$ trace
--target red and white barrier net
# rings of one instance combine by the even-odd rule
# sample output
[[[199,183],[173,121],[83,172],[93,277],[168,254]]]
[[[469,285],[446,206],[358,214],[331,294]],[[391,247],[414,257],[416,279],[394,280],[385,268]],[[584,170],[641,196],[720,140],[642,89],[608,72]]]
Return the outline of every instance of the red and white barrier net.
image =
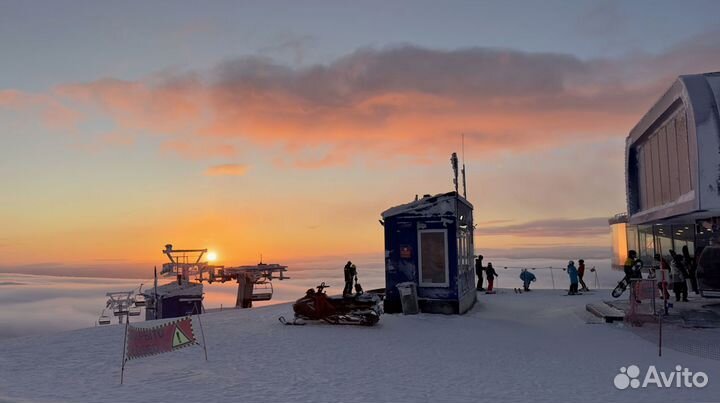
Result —
[[[640,326],[644,323],[651,322],[656,322],[661,309],[663,305],[662,294],[658,288],[658,281],[654,279],[632,279],[629,288],[629,308],[625,315],[625,321],[636,326]]]

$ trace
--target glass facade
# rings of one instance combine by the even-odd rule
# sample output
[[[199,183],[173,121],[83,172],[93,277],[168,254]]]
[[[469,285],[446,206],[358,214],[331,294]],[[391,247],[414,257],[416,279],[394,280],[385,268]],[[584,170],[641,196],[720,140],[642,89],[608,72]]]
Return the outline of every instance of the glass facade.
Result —
[[[644,262],[652,262],[654,257],[655,251],[655,247],[653,231],[653,225],[642,225],[638,227],[638,233],[639,237],[638,244],[638,257]]]
[[[637,251],[639,257],[646,266],[657,264],[654,259],[654,254],[659,254],[669,259],[669,251],[673,250],[679,254],[683,254],[683,247],[687,247],[690,256],[698,256],[704,247],[708,245],[713,238],[718,238],[716,234],[710,229],[698,224],[682,225],[659,224],[651,225],[641,225],[637,226],[622,223],[611,225],[612,233],[612,266],[617,269],[622,267],[627,256],[627,251],[632,250]]]
[[[625,223],[619,222],[621,223],[615,223],[611,225],[611,242],[612,248],[611,263],[613,267],[621,267],[626,259],[630,243],[629,240],[630,233],[629,228],[635,228],[630,226]]]
[[[630,226],[626,225],[627,250],[633,250],[638,251],[638,230],[637,226]]]
[[[695,253],[695,225],[688,225],[684,226],[673,226],[674,234],[674,245],[675,249],[678,253],[682,253],[683,247],[687,247],[691,255]],[[700,242],[703,243],[702,239]]]

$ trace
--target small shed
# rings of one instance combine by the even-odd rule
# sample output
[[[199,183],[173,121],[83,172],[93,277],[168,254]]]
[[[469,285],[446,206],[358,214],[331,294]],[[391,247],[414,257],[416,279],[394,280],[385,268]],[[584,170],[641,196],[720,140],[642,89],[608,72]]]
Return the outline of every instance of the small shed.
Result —
[[[464,314],[476,303],[476,292],[474,266],[473,221],[473,205],[456,192],[427,196],[409,203],[390,208],[382,213],[385,236],[385,270],[386,286],[385,311],[389,313],[402,312],[398,283],[413,282],[417,285],[419,303],[421,312],[453,314]]]
[[[173,282],[160,286],[155,289],[151,288],[146,290],[144,294],[146,302],[146,320],[172,318],[198,314],[202,313],[203,289],[203,284],[189,282],[180,284],[174,280]]]

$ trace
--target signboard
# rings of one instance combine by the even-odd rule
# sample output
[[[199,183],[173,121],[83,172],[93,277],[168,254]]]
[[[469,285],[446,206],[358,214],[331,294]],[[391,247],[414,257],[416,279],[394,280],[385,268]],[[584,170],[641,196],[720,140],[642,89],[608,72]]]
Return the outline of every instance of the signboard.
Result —
[[[191,317],[186,317],[158,325],[146,327],[134,326],[128,326],[127,333],[127,346],[126,359],[129,360],[173,351],[185,347],[198,344],[193,331]]]
[[[121,369],[120,384],[123,385],[125,364],[130,360],[169,352],[193,345],[200,344],[196,338],[193,329],[193,318],[188,316],[181,318],[170,320],[146,322],[138,325],[131,325],[127,321],[125,327],[125,340],[123,344],[123,357]],[[205,360],[207,361],[207,350],[202,323],[199,314],[196,318],[199,325],[202,338],[202,345],[205,355]]]

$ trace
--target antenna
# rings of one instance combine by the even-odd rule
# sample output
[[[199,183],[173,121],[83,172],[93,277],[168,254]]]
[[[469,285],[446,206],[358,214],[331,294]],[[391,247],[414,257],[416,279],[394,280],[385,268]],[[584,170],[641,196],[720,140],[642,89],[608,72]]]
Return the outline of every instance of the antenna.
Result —
[[[453,151],[451,158],[451,164],[453,171],[454,176],[453,181],[454,186],[456,194],[458,193],[458,161],[457,154]]]
[[[462,175],[463,195],[464,198],[467,199],[466,188],[466,180],[465,165],[464,161],[465,157],[464,150],[464,133],[462,133],[462,149],[461,147],[462,155],[462,169],[461,171]]]

